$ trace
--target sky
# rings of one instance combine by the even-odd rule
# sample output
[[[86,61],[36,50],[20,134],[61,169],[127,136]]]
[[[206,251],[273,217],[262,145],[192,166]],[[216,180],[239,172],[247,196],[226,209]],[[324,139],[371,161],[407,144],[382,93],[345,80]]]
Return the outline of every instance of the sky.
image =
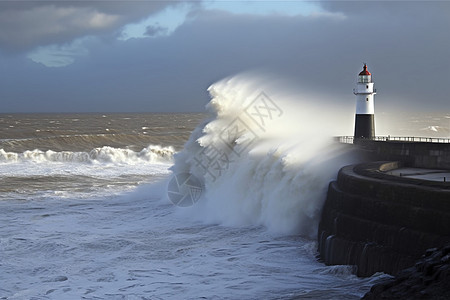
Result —
[[[202,112],[209,99],[207,88],[216,81],[244,72],[263,73],[291,83],[301,92],[316,94],[323,103],[354,105],[355,97],[352,92],[363,63],[367,63],[377,89],[376,108],[386,111],[395,110],[442,112],[450,113],[450,1],[159,1],[120,1],[116,0],[82,1],[46,1],[0,0],[0,113],[31,112]]]

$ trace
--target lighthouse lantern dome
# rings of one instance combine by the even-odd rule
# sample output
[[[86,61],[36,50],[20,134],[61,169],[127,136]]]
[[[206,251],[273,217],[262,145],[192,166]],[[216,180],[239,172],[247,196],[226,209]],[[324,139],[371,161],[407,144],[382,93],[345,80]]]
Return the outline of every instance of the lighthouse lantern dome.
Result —
[[[372,82],[371,73],[367,70],[367,66],[365,63],[363,69],[359,74],[358,79],[359,84],[360,83],[368,83]]]

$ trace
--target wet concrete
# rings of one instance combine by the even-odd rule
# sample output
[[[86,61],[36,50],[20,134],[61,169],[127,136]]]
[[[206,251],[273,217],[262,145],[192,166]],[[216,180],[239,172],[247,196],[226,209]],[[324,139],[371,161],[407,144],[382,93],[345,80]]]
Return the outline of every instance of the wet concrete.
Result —
[[[402,177],[412,178],[416,179],[432,181],[441,182],[450,182],[450,170],[427,169],[423,168],[398,168],[390,171],[386,174]]]

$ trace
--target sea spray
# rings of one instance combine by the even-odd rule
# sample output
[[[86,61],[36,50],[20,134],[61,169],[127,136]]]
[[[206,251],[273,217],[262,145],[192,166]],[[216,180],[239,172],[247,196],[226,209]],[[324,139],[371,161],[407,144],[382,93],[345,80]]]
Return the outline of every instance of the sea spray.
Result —
[[[184,208],[182,212],[208,223],[218,223],[230,226],[265,226],[269,231],[280,234],[300,234],[309,238],[316,235],[321,208],[324,201],[328,184],[336,175],[340,166],[350,163],[353,159],[344,146],[333,144],[330,132],[326,127],[336,127],[327,122],[332,120],[331,114],[324,113],[318,114],[321,108],[310,104],[307,99],[297,99],[293,102],[293,97],[279,92],[272,86],[266,91],[261,89],[261,82],[254,78],[250,80],[243,75],[223,80],[212,85],[208,90],[212,98],[207,107],[210,116],[194,130],[183,150],[175,155],[175,165],[171,168],[175,174],[190,173],[203,181],[205,190],[201,199],[192,207]]]

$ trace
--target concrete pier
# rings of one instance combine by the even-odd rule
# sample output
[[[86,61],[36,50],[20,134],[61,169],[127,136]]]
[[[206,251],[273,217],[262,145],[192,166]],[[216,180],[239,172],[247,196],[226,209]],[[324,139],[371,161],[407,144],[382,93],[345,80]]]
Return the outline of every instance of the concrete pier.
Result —
[[[395,173],[404,163],[396,161],[392,162],[375,162],[344,167],[339,172],[337,181],[330,183],[327,197],[318,231],[319,253],[321,258],[327,265],[344,264],[357,266],[357,276],[369,276],[379,271],[395,275],[403,269],[412,266],[425,252],[428,248],[441,247],[450,242],[450,182],[444,182],[399,176]],[[372,150],[390,148],[385,145],[378,145],[373,141]],[[399,155],[393,147],[388,152],[394,155]],[[412,165],[410,160],[406,161]]]

